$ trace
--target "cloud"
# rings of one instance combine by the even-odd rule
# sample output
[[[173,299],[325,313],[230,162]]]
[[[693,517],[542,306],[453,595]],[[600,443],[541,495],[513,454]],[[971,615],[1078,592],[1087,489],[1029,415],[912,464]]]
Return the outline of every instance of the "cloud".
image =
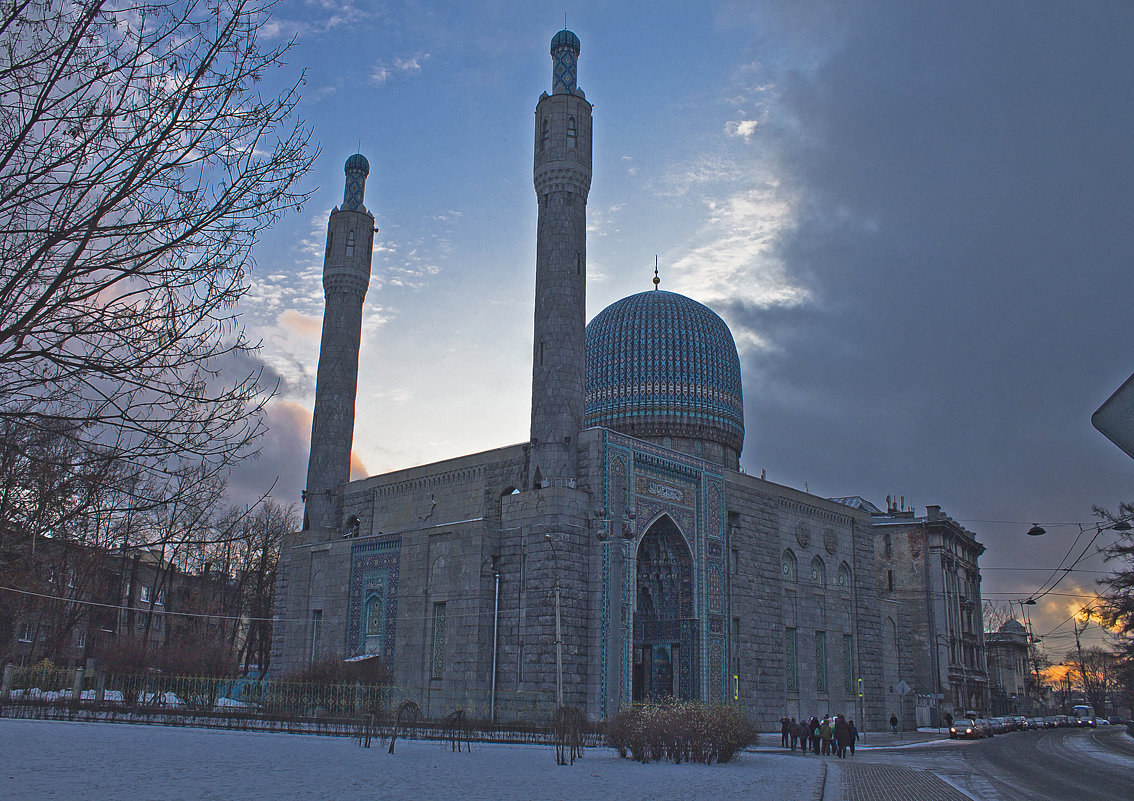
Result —
[[[288,309],[281,313],[278,319],[280,327],[304,337],[319,337],[321,333],[321,322],[319,318],[304,314],[292,309]]]
[[[394,79],[418,74],[422,71],[423,65],[430,57],[430,53],[423,53],[410,57],[403,57],[395,58],[392,63],[380,62],[372,68],[369,77],[370,83],[376,86],[382,86]]]
[[[733,310],[734,317],[776,345],[746,357],[747,460],[774,460],[775,474],[821,487],[831,495],[900,491],[927,503],[941,503],[958,518],[1069,520],[1089,518],[1091,504],[1127,497],[1130,473],[1089,425],[1090,414],[1129,373],[1134,346],[1114,329],[1134,288],[1127,265],[1134,248],[1134,207],[1128,202],[1134,169],[1129,144],[1134,105],[1115,102],[1114,87],[1134,84],[1129,48],[1134,22],[1122,4],[1067,5],[1044,2],[906,4],[861,2],[827,4],[828,16],[794,4],[771,4],[774,35],[826,26],[825,52],[808,63],[780,67],[772,77],[776,94],[752,136],[773,161],[773,178],[792,215],[776,234],[748,245],[782,267],[783,287],[807,289],[807,300],[794,306]],[[1018,564],[1054,563],[1067,543],[1020,552],[1017,527],[978,526],[977,532],[992,554],[1010,552]],[[708,163],[672,182],[672,189],[693,194],[729,168]],[[989,577],[987,589],[996,590],[1000,575]],[[746,217],[725,208],[722,219]]]
[[[260,25],[257,32],[267,40],[290,39],[302,36],[321,35],[349,25],[357,25],[369,17],[372,13],[351,0],[306,0],[302,20],[286,18],[280,15],[273,15]]]
[[[759,121],[752,119],[736,121],[729,121],[726,125],[725,129],[727,134],[734,137],[742,137],[747,141],[751,140]]]

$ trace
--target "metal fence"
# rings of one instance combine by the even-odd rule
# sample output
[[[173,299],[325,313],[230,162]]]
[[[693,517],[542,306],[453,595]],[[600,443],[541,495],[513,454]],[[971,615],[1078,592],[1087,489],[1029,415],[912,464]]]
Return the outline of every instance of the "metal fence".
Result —
[[[6,666],[0,686],[0,717],[121,722],[283,732],[358,736],[369,721],[378,737],[392,734],[395,710],[405,701],[412,701],[421,713],[399,731],[399,736],[424,739],[448,739],[453,731],[444,719],[455,710],[466,710],[465,735],[477,741],[551,743],[550,721],[555,707],[553,697],[535,693],[499,693],[496,699],[497,721],[479,720],[469,711],[478,708],[477,700],[460,691],[396,687],[386,685],[334,684],[245,679],[172,676],[156,673],[113,674],[78,669]],[[587,732],[588,745],[600,744],[603,736],[597,727]]]

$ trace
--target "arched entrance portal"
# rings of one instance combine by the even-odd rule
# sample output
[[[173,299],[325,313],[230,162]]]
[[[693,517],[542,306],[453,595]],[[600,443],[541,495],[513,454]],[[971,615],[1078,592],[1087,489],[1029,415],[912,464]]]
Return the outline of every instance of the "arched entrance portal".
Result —
[[[695,699],[697,623],[693,614],[693,564],[690,550],[674,522],[667,516],[661,516],[647,531],[640,542],[637,553],[636,600],[634,630],[633,701],[638,702],[671,697]]]

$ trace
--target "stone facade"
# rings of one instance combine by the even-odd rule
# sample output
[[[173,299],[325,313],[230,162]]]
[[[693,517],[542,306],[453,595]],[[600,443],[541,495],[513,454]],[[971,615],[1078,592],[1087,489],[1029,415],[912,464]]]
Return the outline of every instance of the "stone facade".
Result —
[[[896,647],[902,675],[908,675],[911,700],[893,699],[909,713],[912,704],[918,726],[938,725],[938,716],[947,711],[959,718],[967,710],[988,711],[988,689],[978,559],[984,548],[972,533],[942,512],[939,506],[927,506],[924,517],[891,505],[885,514],[874,515],[877,594],[883,602],[893,602]]]
[[[566,30],[552,40],[553,93],[541,96],[536,112],[534,171],[538,216],[531,439],[526,443],[350,482],[343,473],[326,492],[325,514],[285,540],[281,557],[273,670],[286,675],[323,656],[380,657],[393,672],[402,697],[412,697],[432,716],[460,708],[477,718],[543,719],[559,701],[581,708],[592,719],[608,718],[631,702],[672,697],[741,705],[759,725],[771,728],[780,717],[843,712],[865,729],[881,727],[892,708],[886,690],[908,666],[894,638],[907,624],[901,604],[880,603],[874,579],[874,537],[869,510],[751,477],[738,469],[744,425],[739,363],[731,333],[715,313],[689,298],[658,290],[613,305],[593,341],[585,324],[585,208],[591,177],[591,107],[575,84],[579,40]],[[334,333],[321,354],[342,349],[346,340]],[[309,476],[308,511],[318,484]],[[316,419],[327,404],[317,393]],[[587,384],[602,364],[605,378]]]
[[[987,650],[988,674],[990,689],[990,711],[995,714],[1011,714],[1032,711],[1031,699],[1027,696],[1031,669],[1029,662],[1029,634],[1018,620],[1008,619],[997,631],[985,632],[984,637]]]

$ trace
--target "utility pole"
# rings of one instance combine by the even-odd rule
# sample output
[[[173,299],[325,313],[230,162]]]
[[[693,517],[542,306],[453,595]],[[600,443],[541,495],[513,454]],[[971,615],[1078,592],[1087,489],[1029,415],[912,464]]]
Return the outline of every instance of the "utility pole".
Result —
[[[1073,625],[1079,664],[1081,681],[1084,697],[1084,701],[1093,707],[1093,703],[1090,698],[1091,694],[1088,689],[1088,682],[1084,659],[1080,639],[1080,634],[1086,629],[1089,624],[1090,610],[1089,606],[1081,610],[1084,614],[1084,618],[1082,628],[1080,628],[1077,620],[1073,620]]]

